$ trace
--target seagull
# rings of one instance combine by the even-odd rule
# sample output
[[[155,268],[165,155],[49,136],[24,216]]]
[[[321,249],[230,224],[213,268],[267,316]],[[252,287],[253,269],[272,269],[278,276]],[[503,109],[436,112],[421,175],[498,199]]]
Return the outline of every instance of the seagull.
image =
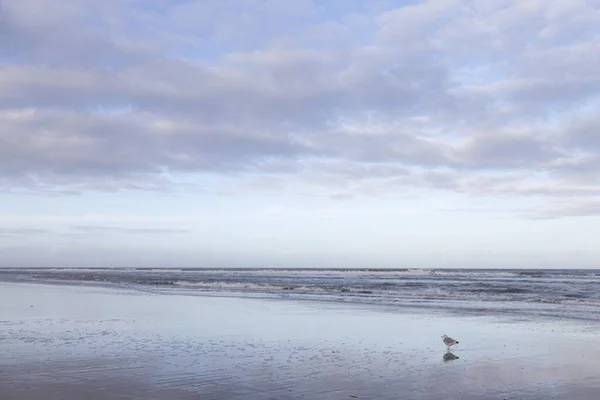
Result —
[[[456,344],[459,344],[459,342],[452,338],[444,334],[444,335],[441,336],[442,339],[444,344],[447,345],[448,349],[452,346]]]

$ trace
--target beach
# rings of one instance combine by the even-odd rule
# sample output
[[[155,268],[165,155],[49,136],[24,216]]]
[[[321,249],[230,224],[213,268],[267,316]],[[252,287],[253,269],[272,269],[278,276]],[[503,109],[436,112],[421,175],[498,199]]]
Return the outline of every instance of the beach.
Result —
[[[1,283],[0,288],[0,398],[6,399],[265,399],[597,399],[600,395],[600,379],[596,368],[600,350],[597,328],[593,322],[588,324],[569,321],[527,320],[505,317],[465,316],[355,304],[308,301],[212,297],[142,292],[130,289],[22,283]],[[449,360],[441,336],[446,333],[461,342],[452,349],[457,359]]]

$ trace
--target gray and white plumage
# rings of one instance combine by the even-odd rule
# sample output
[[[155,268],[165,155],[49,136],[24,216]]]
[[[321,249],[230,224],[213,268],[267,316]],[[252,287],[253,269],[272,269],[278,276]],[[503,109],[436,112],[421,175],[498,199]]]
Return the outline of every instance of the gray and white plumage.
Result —
[[[452,338],[444,334],[443,336],[442,334],[442,339],[444,344],[449,347],[459,343],[459,342]]]

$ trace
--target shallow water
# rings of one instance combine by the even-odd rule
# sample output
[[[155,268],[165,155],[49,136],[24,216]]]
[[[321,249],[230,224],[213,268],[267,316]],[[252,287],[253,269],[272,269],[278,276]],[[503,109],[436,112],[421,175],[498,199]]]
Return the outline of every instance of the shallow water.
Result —
[[[597,399],[600,395],[600,383],[596,366],[600,351],[597,324],[547,321],[509,322],[505,318],[402,313],[393,308],[369,305],[171,295],[156,294],[126,289],[30,284],[0,284],[0,399],[26,399],[200,399],[390,399],[514,399]],[[453,351],[457,359],[445,362],[446,349],[439,338],[445,332],[461,341]]]
[[[0,281],[100,285],[105,285],[163,294],[171,293],[188,295],[294,299],[370,304],[400,307],[440,309],[480,315],[501,314],[600,321],[600,270],[386,270],[260,269],[130,269],[0,269]]]

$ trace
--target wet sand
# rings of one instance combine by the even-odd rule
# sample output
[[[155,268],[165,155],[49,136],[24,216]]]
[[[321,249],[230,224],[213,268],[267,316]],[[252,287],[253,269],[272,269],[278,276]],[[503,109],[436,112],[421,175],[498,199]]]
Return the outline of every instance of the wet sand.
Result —
[[[511,319],[416,313],[388,308],[327,303],[164,295],[124,290],[71,286],[48,286],[28,284],[0,284],[0,400],[113,399],[409,399],[600,399],[600,375],[597,368],[600,352],[599,327],[570,321],[519,321]],[[449,361],[440,337],[445,332],[461,341],[452,353],[459,358]]]

